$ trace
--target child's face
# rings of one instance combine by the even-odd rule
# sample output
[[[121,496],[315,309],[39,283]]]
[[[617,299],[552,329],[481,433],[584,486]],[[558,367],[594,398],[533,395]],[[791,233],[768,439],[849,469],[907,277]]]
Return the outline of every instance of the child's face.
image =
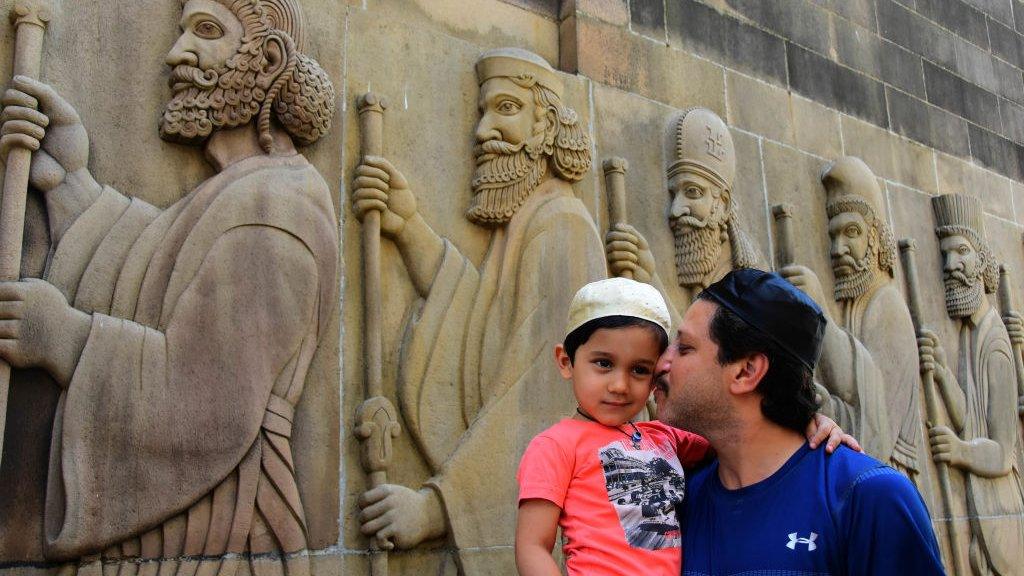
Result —
[[[589,339],[577,349],[573,363],[560,345],[556,347],[556,359],[563,377],[572,380],[574,393],[581,409],[603,425],[618,426],[627,422],[638,414],[644,406],[652,388],[654,368],[661,352],[659,341],[649,328],[635,326],[622,328],[600,329],[594,332]]]

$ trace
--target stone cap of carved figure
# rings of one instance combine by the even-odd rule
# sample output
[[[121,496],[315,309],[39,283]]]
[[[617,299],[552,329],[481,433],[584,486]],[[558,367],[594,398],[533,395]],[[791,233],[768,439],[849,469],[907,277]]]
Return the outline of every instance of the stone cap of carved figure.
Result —
[[[879,220],[884,220],[885,208],[885,202],[882,192],[875,175],[862,159],[852,156],[842,156],[824,167],[820,177],[826,191],[830,217],[834,216],[832,207],[845,201],[855,201],[860,200],[866,203],[873,213],[872,217]]]
[[[548,62],[541,56],[523,49],[507,47],[490,50],[481,55],[475,64],[479,86],[490,79],[502,77],[517,79],[531,78],[554,93],[562,99],[564,89],[562,81]]]
[[[627,316],[649,321],[661,327],[668,336],[671,328],[671,321],[667,305],[661,293],[651,285],[619,277],[589,283],[578,290],[570,305],[566,332],[566,336],[589,321],[612,316]]]
[[[965,233],[979,251],[984,245],[986,248],[983,214],[980,200],[967,195],[952,193],[931,198],[933,211],[940,236],[955,233]]]
[[[669,166],[667,173],[668,180],[685,170],[694,172],[708,178],[726,190],[731,190],[735,175],[736,165],[734,144],[729,129],[721,118],[709,109],[698,107],[686,110],[674,123],[674,163]]]

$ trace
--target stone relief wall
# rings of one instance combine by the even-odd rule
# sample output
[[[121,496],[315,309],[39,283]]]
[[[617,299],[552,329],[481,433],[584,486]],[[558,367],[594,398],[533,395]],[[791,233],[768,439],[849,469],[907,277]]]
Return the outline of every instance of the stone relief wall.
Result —
[[[960,145],[882,123],[870,108],[825,94],[787,67],[818,66],[819,32],[787,25],[784,16],[757,13],[750,2],[700,2],[481,0],[470,8],[457,0],[219,0],[56,3],[44,44],[40,79],[62,97],[23,81],[3,101],[24,137],[39,133],[32,98],[51,122],[42,149],[60,164],[55,117],[79,118],[88,137],[84,205],[65,209],[34,172],[27,221],[49,224],[27,227],[23,274],[48,281],[70,304],[61,318],[92,315],[89,343],[71,374],[50,363],[1,352],[15,367],[0,465],[0,569],[10,573],[226,572],[510,574],[515,507],[514,470],[531,435],[572,411],[571,391],[554,374],[549,355],[575,287],[612,271],[655,284],[681,314],[698,290],[737,265],[777,269],[829,311],[828,341],[817,376],[824,408],[880,458],[912,477],[926,499],[950,571],[966,574],[1005,570],[1024,561],[1021,420],[1024,411],[1023,324],[1012,304],[1024,301],[1023,186],[1007,164],[958,153]],[[175,69],[200,5],[272,72],[238,79],[252,97],[204,98],[206,60]],[[893,44],[898,31],[878,29],[879,14],[897,5],[792,1],[841,30],[871,24],[860,8],[870,4],[877,33]],[[332,82],[288,82],[268,126],[259,114],[281,76],[266,51],[295,56],[293,71]],[[209,143],[188,145],[204,129],[226,134],[236,124],[249,135],[225,149],[249,151],[243,176]],[[694,32],[702,23],[711,31],[732,30],[764,53],[747,59]],[[901,48],[872,76],[894,100],[921,94],[885,69],[913,51]],[[374,123],[359,115],[367,92],[388,102]],[[108,508],[75,505],[74,491],[111,495]],[[915,239],[913,275],[899,259],[897,241]],[[379,379],[374,375],[367,333],[380,335]],[[190,126],[199,102],[209,102],[215,121]],[[131,269],[167,278],[129,289]],[[367,237],[379,252],[373,281],[365,268]],[[68,472],[65,454],[72,453],[95,472]],[[14,28],[0,26],[0,46],[13,55]],[[841,80],[859,60],[841,50]],[[214,206],[232,187],[248,200]],[[117,387],[161,392],[118,398]],[[10,56],[2,56],[0,78],[11,78]],[[381,313],[367,323],[365,308],[376,301]],[[379,217],[379,241],[364,228]],[[248,388],[223,385],[245,375]],[[382,427],[393,409],[398,427]],[[363,402],[376,394],[392,405]]]

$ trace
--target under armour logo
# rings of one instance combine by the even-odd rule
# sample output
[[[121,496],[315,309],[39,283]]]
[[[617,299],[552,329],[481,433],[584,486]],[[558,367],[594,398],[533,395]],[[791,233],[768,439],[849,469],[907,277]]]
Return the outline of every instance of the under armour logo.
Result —
[[[797,544],[806,544],[808,547],[808,551],[815,551],[818,546],[814,543],[818,536],[815,532],[811,532],[809,538],[798,538],[798,533],[795,532],[788,535],[789,541],[786,546],[791,550],[795,550]]]
[[[705,141],[707,153],[719,160],[723,160],[725,153],[723,137],[723,133],[716,133],[711,126],[705,125],[707,137]]]

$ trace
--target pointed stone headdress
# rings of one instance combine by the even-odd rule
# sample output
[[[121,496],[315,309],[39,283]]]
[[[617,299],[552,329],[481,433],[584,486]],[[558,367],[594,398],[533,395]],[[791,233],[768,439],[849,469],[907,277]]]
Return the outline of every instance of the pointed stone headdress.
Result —
[[[895,237],[888,225],[885,216],[886,201],[875,175],[862,159],[851,156],[844,156],[827,165],[822,171],[821,180],[827,194],[826,203],[828,217],[832,218],[841,213],[848,212],[856,212],[862,215],[868,223],[874,226],[878,233],[879,265],[882,270],[892,275],[897,257]]]
[[[490,50],[481,55],[476,63],[476,71],[479,86],[491,78],[502,77],[523,80],[531,79],[554,93],[561,99],[564,91],[563,83],[549,63],[542,57],[532,52],[517,48],[506,47]]]
[[[985,236],[983,212],[980,199],[956,193],[940,195],[931,199],[937,234],[940,238],[956,235],[965,236],[980,255],[984,266],[983,278],[987,292],[994,293],[998,284],[998,265]]]
[[[670,179],[684,170],[691,171],[706,177],[726,190],[732,190],[736,168],[736,160],[734,144],[729,129],[721,118],[709,109],[697,107],[686,110],[674,123],[674,162],[667,168],[667,178]]]

